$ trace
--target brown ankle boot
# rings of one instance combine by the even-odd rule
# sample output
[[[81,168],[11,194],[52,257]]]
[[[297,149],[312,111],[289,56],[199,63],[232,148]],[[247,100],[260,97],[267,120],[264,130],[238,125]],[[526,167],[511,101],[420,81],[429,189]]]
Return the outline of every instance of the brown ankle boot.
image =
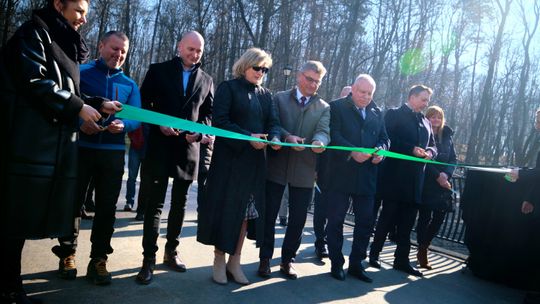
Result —
[[[424,268],[430,270],[432,269],[432,267],[429,263],[428,258],[428,249],[429,245],[419,245],[417,255],[418,265],[419,263],[420,268]]]

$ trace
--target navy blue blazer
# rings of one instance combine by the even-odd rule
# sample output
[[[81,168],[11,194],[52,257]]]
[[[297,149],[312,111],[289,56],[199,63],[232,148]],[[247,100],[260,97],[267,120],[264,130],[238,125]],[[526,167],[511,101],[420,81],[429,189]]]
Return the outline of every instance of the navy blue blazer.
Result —
[[[437,154],[435,142],[430,122],[420,113],[414,113],[405,103],[401,107],[388,110],[385,116],[386,129],[392,144],[390,151],[413,156],[413,148],[416,146],[432,151],[434,158]],[[405,161],[393,158],[387,158],[382,168],[382,187],[381,192],[383,200],[389,200],[417,204],[421,203],[421,199],[424,181],[425,171],[425,164],[411,161]]]
[[[366,118],[364,119],[354,104],[350,95],[330,103],[331,111],[331,119],[330,123],[331,137],[331,145],[340,146],[388,149],[390,145],[381,110],[372,101],[366,108]],[[345,193],[370,196],[375,194],[376,188],[378,165],[374,165],[370,159],[363,163],[359,163],[350,157],[350,152],[346,151],[332,150],[328,150],[328,189],[331,191],[346,192]]]

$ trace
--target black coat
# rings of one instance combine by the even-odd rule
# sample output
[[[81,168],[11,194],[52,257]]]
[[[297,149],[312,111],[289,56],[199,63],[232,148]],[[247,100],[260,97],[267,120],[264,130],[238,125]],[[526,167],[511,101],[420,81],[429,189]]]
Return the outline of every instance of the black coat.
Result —
[[[183,90],[183,72],[182,63],[180,57],[176,57],[171,60],[162,63],[152,64],[146,75],[141,88],[142,107],[149,110],[192,121],[210,125],[214,90],[212,78],[197,66],[191,73],[185,97]],[[199,142],[190,143],[186,141],[184,132],[178,136],[164,136],[158,125],[150,125],[145,156],[142,169],[145,175],[154,176],[167,176],[189,180],[195,180],[198,172],[199,152]]]
[[[433,134],[429,120],[420,113],[414,113],[405,103],[401,107],[388,110],[385,116],[385,124],[391,143],[390,151],[413,156],[413,149],[415,146],[429,150],[436,156],[436,148]],[[382,169],[381,189],[382,199],[407,203],[420,203],[423,189],[425,164],[411,161],[406,161],[393,158],[387,158],[384,163]]]
[[[259,216],[256,220],[248,221],[248,237],[257,241],[257,245],[261,245],[263,238],[265,209],[264,205],[266,158],[265,150],[255,150],[248,141],[229,139],[218,136],[215,141],[211,164],[208,175],[205,193],[198,210],[198,227],[197,238],[199,242],[210,245],[215,245],[218,249],[230,254],[234,254],[242,223],[246,216],[246,210],[250,197],[253,196]],[[279,126],[277,113],[270,93],[267,89],[251,84],[242,78],[222,82],[218,87],[214,104],[213,123],[215,127],[247,135],[254,133],[262,133],[269,134],[269,139],[279,135]]]
[[[330,124],[332,145],[338,146],[389,149],[390,143],[386,131],[383,117],[379,108],[372,102],[366,108],[366,117],[364,120],[355,106],[353,101],[350,96],[335,101],[330,103],[331,111],[331,120]],[[375,195],[377,177],[378,165],[373,164],[370,159],[363,163],[359,163],[350,157],[350,152],[337,150],[328,150],[328,190],[370,196]]]
[[[0,97],[2,105],[0,130],[6,152],[0,157],[0,216],[1,234],[16,238],[39,238],[65,236],[72,232],[77,184],[77,139],[78,115],[84,103],[79,94],[79,66],[76,48],[81,38],[53,8],[35,11],[31,20],[20,27],[2,51],[0,66]],[[100,101],[93,105],[99,107]]]
[[[440,186],[437,179],[442,171],[451,179],[456,166],[448,166],[428,164],[426,168],[422,200],[422,204],[433,210],[445,211],[451,209],[451,191]],[[456,155],[452,139],[453,131],[450,127],[445,126],[442,133],[442,137],[435,136],[437,151],[437,155],[436,160],[440,162],[455,164],[456,162]]]

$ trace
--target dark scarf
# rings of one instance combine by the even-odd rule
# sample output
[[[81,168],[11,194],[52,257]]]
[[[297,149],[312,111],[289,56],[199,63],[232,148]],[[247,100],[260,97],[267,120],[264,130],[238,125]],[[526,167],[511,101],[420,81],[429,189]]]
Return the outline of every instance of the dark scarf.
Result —
[[[47,7],[33,12],[34,18],[40,19],[44,22],[51,37],[51,39],[57,43],[68,57],[79,63],[86,61],[89,55],[89,51],[85,41],[78,32],[73,29],[62,15],[52,7]]]

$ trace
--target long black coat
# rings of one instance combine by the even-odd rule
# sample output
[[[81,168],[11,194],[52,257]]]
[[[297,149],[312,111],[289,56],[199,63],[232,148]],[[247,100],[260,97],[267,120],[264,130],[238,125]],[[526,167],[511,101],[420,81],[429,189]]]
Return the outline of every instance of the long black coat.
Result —
[[[258,247],[263,241],[265,206],[264,202],[266,159],[265,150],[257,150],[252,147],[249,142],[218,137],[215,141],[212,159],[208,175],[205,193],[198,210],[198,227],[197,238],[199,242],[209,245],[215,245],[218,249],[234,255],[242,223],[245,218],[249,199],[253,195],[259,216],[256,220],[248,221],[248,238],[256,239]],[[220,84],[216,92],[213,115],[213,126],[246,135],[254,133],[262,133],[269,134],[269,139],[279,135],[279,124],[277,114],[270,93],[267,89],[251,84],[243,78],[226,81]]]
[[[183,70],[180,56],[162,63],[152,64],[144,79],[141,90],[142,107],[149,110],[200,123],[210,124],[214,91],[212,78],[198,66],[191,72],[185,96],[183,90]],[[183,132],[178,136],[165,136],[157,125],[150,125],[149,134],[147,140],[146,152],[142,169],[145,175],[156,176],[167,176],[189,180],[196,180],[198,170],[200,147],[198,142],[188,143]]]
[[[441,172],[446,173],[449,178],[451,178],[455,169],[455,166],[448,166],[428,164],[426,168],[423,193],[422,200],[422,204],[433,210],[438,210],[442,211],[449,210],[450,206],[451,191],[440,186],[437,180]],[[437,151],[436,161],[454,164],[456,163],[456,155],[452,139],[453,131],[449,126],[444,126],[441,138],[439,139],[437,135],[435,135]]]
[[[436,156],[436,148],[433,134],[429,120],[420,113],[414,113],[405,103],[401,107],[388,110],[385,116],[385,124],[391,143],[390,151],[413,156],[413,149],[415,146],[429,150]],[[393,158],[387,158],[384,162],[382,169],[382,187],[381,192],[383,200],[388,200],[409,203],[420,204],[423,189],[425,165],[423,163],[401,160]]]
[[[0,64],[0,97],[2,105],[0,133],[5,150],[0,159],[0,221],[1,225],[0,234],[16,238],[39,238],[65,236],[71,234],[77,187],[77,140],[78,114],[84,103],[79,94],[79,71],[77,53],[65,51],[60,45],[67,45],[71,42],[77,43],[78,34],[70,28],[57,12],[50,8],[34,12],[33,19],[20,27],[2,51],[2,58]]]
[[[386,131],[383,117],[379,108],[372,102],[366,108],[366,117],[364,120],[358,111],[350,96],[335,101],[330,104],[331,110],[331,120],[330,125],[332,142],[331,145],[340,146],[388,149],[390,144]],[[350,152],[346,151],[333,150],[329,150],[328,173],[328,187],[330,190],[353,194],[358,194],[370,196],[375,194],[376,186],[378,165],[374,165],[370,160],[360,164],[350,157]]]

